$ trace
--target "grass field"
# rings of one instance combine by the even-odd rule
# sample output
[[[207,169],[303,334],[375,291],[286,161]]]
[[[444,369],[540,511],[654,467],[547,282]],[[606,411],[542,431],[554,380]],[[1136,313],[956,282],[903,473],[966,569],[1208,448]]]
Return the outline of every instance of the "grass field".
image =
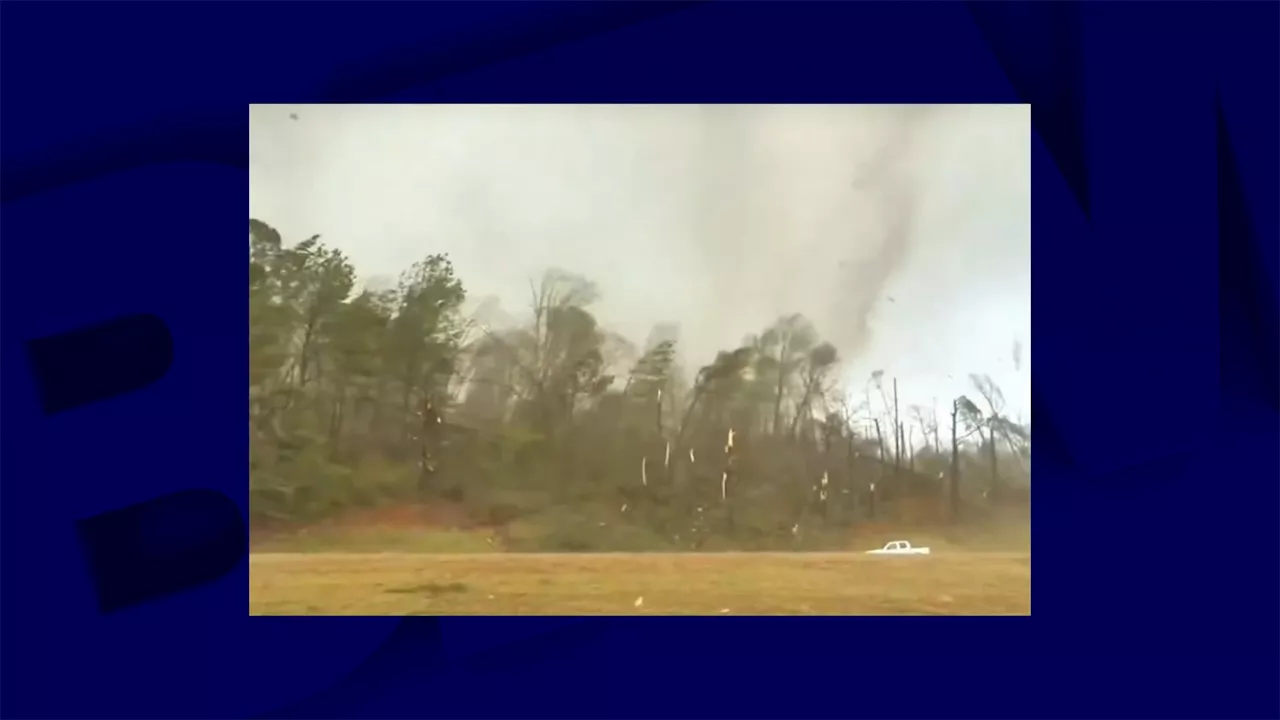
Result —
[[[937,551],[932,556],[879,557],[856,553],[711,553],[575,554],[255,553],[250,556],[250,615],[1030,615],[1030,553]]]

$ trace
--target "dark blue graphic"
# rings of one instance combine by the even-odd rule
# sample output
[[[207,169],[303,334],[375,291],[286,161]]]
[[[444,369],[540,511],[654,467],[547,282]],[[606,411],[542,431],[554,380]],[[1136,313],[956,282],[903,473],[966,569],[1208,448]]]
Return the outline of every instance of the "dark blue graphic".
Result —
[[[1085,147],[1083,70],[1081,56],[1084,51],[1080,16],[1084,9],[1079,3],[1034,3],[1004,4],[981,2],[966,2],[1021,101],[1032,106],[1034,127],[1053,157],[1054,161],[1086,216],[1090,213],[1089,176]]]
[[[239,507],[223,494],[211,491],[189,490],[98,515],[79,522],[78,528],[102,609],[107,612],[190,588],[219,578],[243,561],[247,550],[246,532]]]
[[[46,414],[56,413],[140,389],[156,381],[168,371],[173,358],[172,339],[162,320],[152,315],[135,315],[67,333],[35,339],[28,342],[33,372]]]
[[[1219,97],[1216,102],[1218,171],[1219,314],[1224,328],[1222,347],[1222,386],[1230,402],[1261,403],[1268,412],[1280,411],[1280,319],[1276,313],[1280,304],[1274,282],[1270,287],[1266,276],[1268,259],[1263,252],[1261,240],[1254,232],[1253,221]]]
[[[0,208],[3,416],[0,546],[2,580],[0,716],[24,718],[433,717],[1280,717],[1276,699],[1278,453],[1277,323],[1280,293],[1278,4],[1272,3],[520,3],[6,3],[0,30]],[[1033,416],[1041,443],[1035,500],[1037,574],[1034,617],[854,619],[249,618],[246,611],[245,315],[241,245],[249,168],[246,105],[252,102],[1031,102],[1036,346]]]

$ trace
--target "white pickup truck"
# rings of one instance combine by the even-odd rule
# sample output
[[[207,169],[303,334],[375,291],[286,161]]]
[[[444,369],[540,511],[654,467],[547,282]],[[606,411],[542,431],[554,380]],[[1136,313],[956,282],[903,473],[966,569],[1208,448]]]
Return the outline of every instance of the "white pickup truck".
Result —
[[[908,541],[893,541],[886,544],[883,548],[867,551],[866,554],[899,555],[929,555],[931,550],[927,547],[912,547]]]

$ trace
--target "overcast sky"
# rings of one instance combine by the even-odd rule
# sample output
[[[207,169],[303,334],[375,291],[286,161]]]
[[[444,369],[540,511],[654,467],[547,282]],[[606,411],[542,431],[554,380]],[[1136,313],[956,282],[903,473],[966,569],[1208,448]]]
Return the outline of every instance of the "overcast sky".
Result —
[[[579,273],[598,283],[603,297],[594,310],[603,323],[640,344],[657,322],[679,322],[686,366],[697,367],[785,313],[802,312],[845,354],[848,385],[859,394],[873,369],[898,378],[903,405],[939,403],[940,412],[954,395],[971,392],[968,373],[988,373],[1004,390],[1010,415],[1030,418],[1030,106],[532,106],[269,106],[250,108],[250,215],[275,227],[289,243],[317,234],[349,255],[362,277],[392,279],[412,262],[436,251],[450,254],[473,299],[496,295],[512,315],[527,312],[530,280],[552,266]],[[1014,342],[1022,343],[1021,369],[1014,367]]]

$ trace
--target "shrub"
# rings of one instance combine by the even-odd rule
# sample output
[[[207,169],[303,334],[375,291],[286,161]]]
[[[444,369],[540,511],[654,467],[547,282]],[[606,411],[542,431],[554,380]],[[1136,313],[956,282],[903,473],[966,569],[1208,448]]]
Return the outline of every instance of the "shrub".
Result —
[[[509,528],[510,549],[521,551],[565,552],[623,552],[668,551],[675,549],[670,541],[651,529],[614,518],[601,519],[574,509],[560,508],[548,510],[514,522]]]

